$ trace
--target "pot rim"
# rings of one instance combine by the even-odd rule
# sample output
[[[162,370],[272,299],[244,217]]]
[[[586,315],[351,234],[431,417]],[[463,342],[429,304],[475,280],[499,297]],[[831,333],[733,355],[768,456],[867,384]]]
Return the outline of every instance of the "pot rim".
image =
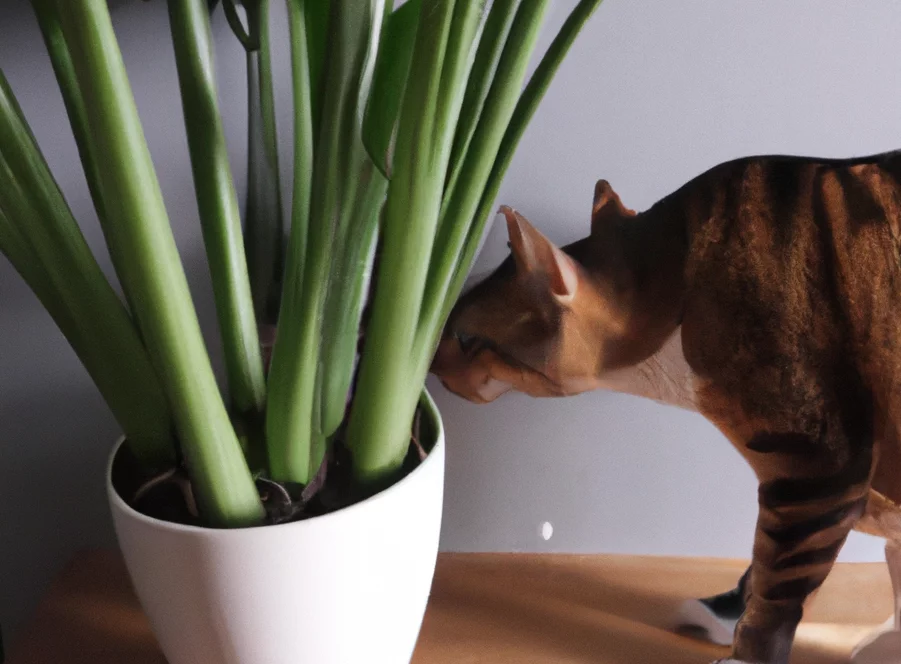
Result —
[[[333,512],[312,517],[300,521],[278,524],[269,524],[236,528],[217,528],[180,524],[148,516],[132,508],[119,494],[112,482],[112,470],[115,459],[125,440],[125,436],[120,436],[115,443],[109,455],[105,475],[106,492],[111,507],[130,519],[141,522],[157,529],[188,534],[222,537],[235,537],[247,532],[262,529],[269,530],[303,527],[329,519],[343,518],[370,507],[403,489],[414,479],[436,464],[440,463],[444,453],[445,432],[443,422],[436,404],[426,388],[424,389],[422,403],[432,415],[436,424],[436,440],[426,459],[410,473],[387,488],[361,501]]]

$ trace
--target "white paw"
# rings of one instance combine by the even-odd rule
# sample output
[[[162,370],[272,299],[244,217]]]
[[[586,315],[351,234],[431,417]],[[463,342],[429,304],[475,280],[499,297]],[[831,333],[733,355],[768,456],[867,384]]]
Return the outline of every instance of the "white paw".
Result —
[[[704,631],[710,641],[718,645],[732,645],[734,632],[737,621],[720,618],[715,614],[703,603],[697,599],[690,599],[681,603],[677,610],[673,620],[675,629],[698,628]]]
[[[852,654],[851,660],[852,664],[898,664],[901,660],[901,631],[894,629],[894,619],[887,623],[873,632],[857,645]]]

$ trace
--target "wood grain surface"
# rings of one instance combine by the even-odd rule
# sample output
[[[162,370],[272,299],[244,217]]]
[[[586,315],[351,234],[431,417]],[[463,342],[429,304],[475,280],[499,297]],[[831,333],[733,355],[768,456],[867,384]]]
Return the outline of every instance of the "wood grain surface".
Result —
[[[724,655],[725,650],[667,630],[670,619],[679,600],[729,589],[744,569],[746,561],[601,555],[441,554],[432,594],[413,664],[705,664]],[[77,556],[58,577],[37,611],[11,646],[7,664],[165,664],[130,586],[121,558],[113,551],[93,551]],[[798,633],[793,664],[839,664],[847,661],[852,645],[891,614],[890,582],[884,564],[841,564],[836,569],[814,601]]]

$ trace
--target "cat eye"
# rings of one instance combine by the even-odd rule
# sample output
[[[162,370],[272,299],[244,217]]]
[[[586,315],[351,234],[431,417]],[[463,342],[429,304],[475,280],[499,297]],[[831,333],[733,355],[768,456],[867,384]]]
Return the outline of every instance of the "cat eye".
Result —
[[[467,355],[478,344],[478,337],[461,332],[457,332],[455,335],[459,345],[462,351]]]

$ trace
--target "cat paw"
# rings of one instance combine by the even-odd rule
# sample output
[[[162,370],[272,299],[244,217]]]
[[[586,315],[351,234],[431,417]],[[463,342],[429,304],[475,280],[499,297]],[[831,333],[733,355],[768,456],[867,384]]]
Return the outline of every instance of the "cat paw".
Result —
[[[705,601],[697,599],[686,600],[680,604],[673,619],[673,627],[676,632],[701,632],[703,638],[717,645],[732,645],[734,632],[737,621],[732,619],[717,615]],[[721,660],[725,662],[735,660]]]
[[[901,632],[895,628],[894,619],[892,618],[867,636],[857,645],[852,653],[851,664],[898,664],[901,660]]]

